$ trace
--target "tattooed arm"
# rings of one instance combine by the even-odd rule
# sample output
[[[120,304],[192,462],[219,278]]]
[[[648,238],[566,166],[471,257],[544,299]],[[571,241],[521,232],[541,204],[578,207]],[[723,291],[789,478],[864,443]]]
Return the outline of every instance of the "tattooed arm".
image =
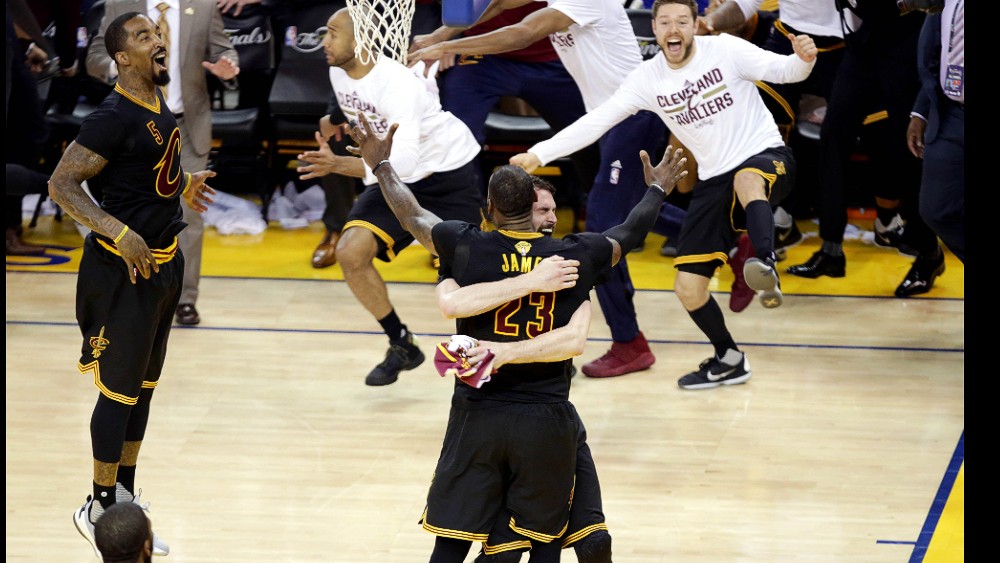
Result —
[[[402,226],[416,238],[427,250],[436,255],[431,232],[434,225],[441,222],[440,218],[420,206],[412,192],[396,174],[388,160],[391,151],[392,139],[399,124],[393,123],[383,140],[377,137],[363,113],[359,113],[358,118],[360,123],[349,130],[350,135],[358,146],[346,148],[349,152],[361,156],[373,171],[377,178],[384,197]]]
[[[96,153],[73,141],[67,148],[52,174],[49,183],[49,195],[65,212],[90,229],[116,241],[116,246],[125,262],[131,283],[135,284],[137,271],[144,279],[149,279],[151,271],[158,274],[159,267],[142,237],[136,232],[126,229],[127,225],[104,211],[89,197],[82,187],[82,183],[98,174],[106,166],[108,161]]]

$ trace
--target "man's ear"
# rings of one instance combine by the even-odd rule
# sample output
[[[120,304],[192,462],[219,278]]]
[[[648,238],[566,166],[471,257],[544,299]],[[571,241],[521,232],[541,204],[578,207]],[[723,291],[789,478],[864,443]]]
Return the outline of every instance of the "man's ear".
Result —
[[[127,52],[124,51],[120,51],[115,53],[114,59],[118,67],[127,66],[129,63],[129,57]]]

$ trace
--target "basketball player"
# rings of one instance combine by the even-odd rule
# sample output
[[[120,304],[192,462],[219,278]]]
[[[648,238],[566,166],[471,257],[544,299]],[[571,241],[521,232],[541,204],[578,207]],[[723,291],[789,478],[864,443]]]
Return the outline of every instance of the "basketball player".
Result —
[[[449,113],[442,111],[437,96],[415,72],[388,56],[365,62],[357,54],[353,20],[346,7],[329,17],[323,44],[330,70],[330,79],[341,109],[350,123],[364,115],[376,130],[385,133],[389,123],[400,123],[400,135],[391,157],[394,168],[411,188],[422,205],[444,218],[479,222],[482,198],[479,190],[477,156],[481,148],[466,125]],[[401,226],[384,199],[372,171],[360,157],[334,154],[323,136],[317,131],[318,150],[299,154],[299,160],[307,163],[297,169],[304,180],[333,173],[362,179],[367,186],[354,203],[337,244],[336,256],[342,267],[345,279],[356,298],[378,320],[389,340],[389,348],[384,360],[367,375],[365,384],[375,386],[387,385],[397,381],[400,371],[414,369],[424,361],[424,356],[412,334],[398,316],[390,302],[386,285],[373,264],[375,258],[388,262],[413,242],[413,236]]]
[[[64,211],[92,231],[85,241],[77,288],[77,319],[84,339],[78,371],[92,380],[100,391],[90,424],[94,462],[93,493],[73,517],[79,532],[96,548],[93,525],[105,510],[117,502],[139,502],[135,486],[137,459],[148,421],[151,399],[160,377],[174,313],[181,295],[185,261],[176,237],[185,227],[180,200],[182,194],[191,209],[203,213],[214,191],[204,183],[216,173],[209,171],[186,173],[181,166],[180,130],[158,87],[169,83],[165,44],[148,16],[132,11],[115,18],[108,26],[105,45],[120,71],[114,90],[84,121],[76,140],[68,146],[50,178],[49,195]],[[84,191],[82,182],[98,177],[105,193],[99,208]],[[154,554],[167,555],[170,547],[154,537]]]
[[[603,234],[585,233],[558,239],[538,233],[532,223],[532,204],[536,198],[530,177],[517,167],[503,166],[489,178],[487,207],[499,230],[486,233],[468,222],[444,221],[423,208],[395,172],[388,158],[397,124],[392,124],[382,140],[362,115],[350,134],[359,147],[350,149],[376,171],[381,190],[401,223],[424,245],[441,258],[441,278],[451,278],[460,286],[503,280],[530,270],[544,258],[557,255],[579,262],[576,284],[560,291],[531,293],[457,322],[457,332],[480,340],[479,346],[470,351],[470,364],[492,357],[498,375],[479,389],[456,380],[448,428],[422,520],[423,528],[437,535],[431,563],[462,562],[473,541],[487,541],[501,508],[511,511],[510,530],[528,538],[534,560],[558,561],[572,496],[579,427],[577,414],[569,400],[568,358],[581,352],[587,333],[561,333],[562,346],[545,339],[579,315],[589,316],[589,292],[599,278],[647,235],[667,194],[657,180],[670,190],[685,173],[679,151],[653,168],[645,151],[640,155],[651,186],[625,222]]]
[[[754,81],[790,82],[806,79],[818,53],[810,36],[790,36],[795,54],[784,56],[771,53],[731,35],[696,36],[697,6],[694,0],[656,0],[652,6],[653,30],[663,54],[641,64],[609,100],[549,140],[538,144],[510,160],[530,172],[541,164],[577,150],[634,113],[644,110],[656,111],[680,141],[689,149],[698,165],[699,181],[694,187],[680,237],[675,292],[692,319],[712,343],[716,353],[678,381],[682,389],[701,389],[744,383],[752,376],[749,364],[726,327],[723,313],[707,288],[716,269],[725,262],[740,230],[747,230],[757,254],[743,265],[747,286],[760,293],[761,304],[769,308],[780,306],[783,300],[774,263],[774,221],[769,200],[780,201],[794,180],[795,162],[772,117],[764,105]]]
[[[501,53],[524,47],[542,38],[549,37],[562,62],[579,87],[587,111],[591,111],[610,97],[627,76],[643,59],[628,16],[620,0],[547,0],[547,6],[526,16],[519,22],[481,35],[446,41],[412,52],[408,61],[436,60],[456,55]],[[623,222],[630,209],[641,199],[645,189],[642,166],[637,157],[641,149],[652,153],[664,144],[666,129],[652,112],[637,112],[591,142],[598,141],[600,164],[587,202],[586,231],[600,233]],[[633,301],[634,289],[629,274],[627,263],[624,259],[596,289],[602,312],[609,326],[613,342],[610,350],[599,358],[584,365],[581,370],[589,377],[613,377],[648,369],[656,360],[639,326]],[[479,20],[486,21],[500,10],[526,4],[525,0],[493,1]],[[664,216],[683,217],[683,211],[667,203]]]
[[[581,418],[577,418],[578,432],[573,501],[570,511],[568,526],[561,542],[563,548],[574,547],[579,562],[588,563],[611,562],[611,539],[603,511],[600,485],[592,453],[586,440],[586,431]],[[508,527],[512,514],[504,508],[483,546],[476,563],[501,563],[508,560],[515,562],[520,560],[521,551],[530,548],[530,539],[513,531]],[[461,309],[464,303],[486,298],[491,300],[490,308],[499,306],[512,299],[521,297],[527,293],[511,294],[501,290],[490,296],[489,283],[479,283],[461,288],[450,277],[439,284],[438,299],[447,299],[450,317],[467,317],[479,312],[473,308]],[[541,262],[527,274],[497,282],[508,285],[541,273],[550,265],[553,269],[552,273],[538,282],[527,285],[535,291],[554,291],[571,287],[565,280],[569,280],[575,285],[577,261],[570,261],[557,257],[550,257]],[[532,226],[538,232],[551,236],[557,224],[555,193],[555,186],[534,174],[531,178],[537,198],[532,207]],[[562,283],[549,289],[545,283]]]

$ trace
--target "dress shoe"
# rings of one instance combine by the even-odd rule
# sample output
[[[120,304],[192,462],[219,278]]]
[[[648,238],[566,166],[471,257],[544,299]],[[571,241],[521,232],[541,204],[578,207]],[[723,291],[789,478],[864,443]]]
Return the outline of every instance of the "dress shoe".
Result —
[[[12,228],[6,228],[6,255],[11,256],[37,256],[45,254],[45,248],[43,247],[27,244],[22,240],[18,229]]]
[[[314,251],[311,261],[312,266],[317,269],[329,267],[336,263],[336,247],[339,240],[340,233],[333,231],[327,231],[323,238]]]
[[[176,315],[176,322],[183,325],[196,325],[200,323],[200,318],[198,312],[193,304],[181,304],[177,306]]]
[[[928,292],[933,286],[934,280],[944,272],[945,268],[944,253],[939,253],[939,257],[932,259],[917,257],[903,281],[895,290],[895,295],[902,298],[909,297]]]
[[[827,276],[837,278],[846,276],[846,258],[843,256],[833,256],[821,250],[814,253],[806,263],[789,267],[786,271],[790,274],[800,277],[809,278],[816,278],[822,276]]]

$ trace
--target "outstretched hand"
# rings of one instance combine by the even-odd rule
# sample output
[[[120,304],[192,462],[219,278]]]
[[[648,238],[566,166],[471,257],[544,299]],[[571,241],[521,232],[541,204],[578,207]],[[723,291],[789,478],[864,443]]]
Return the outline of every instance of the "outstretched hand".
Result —
[[[226,56],[221,56],[219,60],[214,63],[207,61],[202,62],[203,67],[221,80],[230,80],[234,78],[239,74],[240,70],[239,66],[233,60]]]
[[[353,125],[349,130],[350,136],[357,146],[351,146],[347,147],[348,152],[362,157],[370,169],[374,169],[381,161],[389,159],[394,134],[398,127],[398,123],[392,123],[385,137],[380,139],[372,128],[368,120],[363,113],[358,113],[358,123]]]
[[[643,149],[639,155],[643,165],[645,181],[647,185],[657,184],[668,194],[673,190],[677,183],[689,174],[685,167],[688,159],[683,156],[683,150],[679,148],[674,150],[672,146],[668,145],[660,162],[654,167],[651,163],[648,153]]]
[[[208,209],[208,205],[214,201],[211,195],[216,194],[215,190],[205,183],[207,179],[216,176],[216,172],[209,170],[204,170],[191,174],[191,183],[184,195],[184,199],[189,207],[198,213],[202,213]]]
[[[530,174],[540,167],[541,163],[538,157],[534,153],[524,152],[525,153],[520,153],[513,156],[509,159],[509,164],[520,167]]]

